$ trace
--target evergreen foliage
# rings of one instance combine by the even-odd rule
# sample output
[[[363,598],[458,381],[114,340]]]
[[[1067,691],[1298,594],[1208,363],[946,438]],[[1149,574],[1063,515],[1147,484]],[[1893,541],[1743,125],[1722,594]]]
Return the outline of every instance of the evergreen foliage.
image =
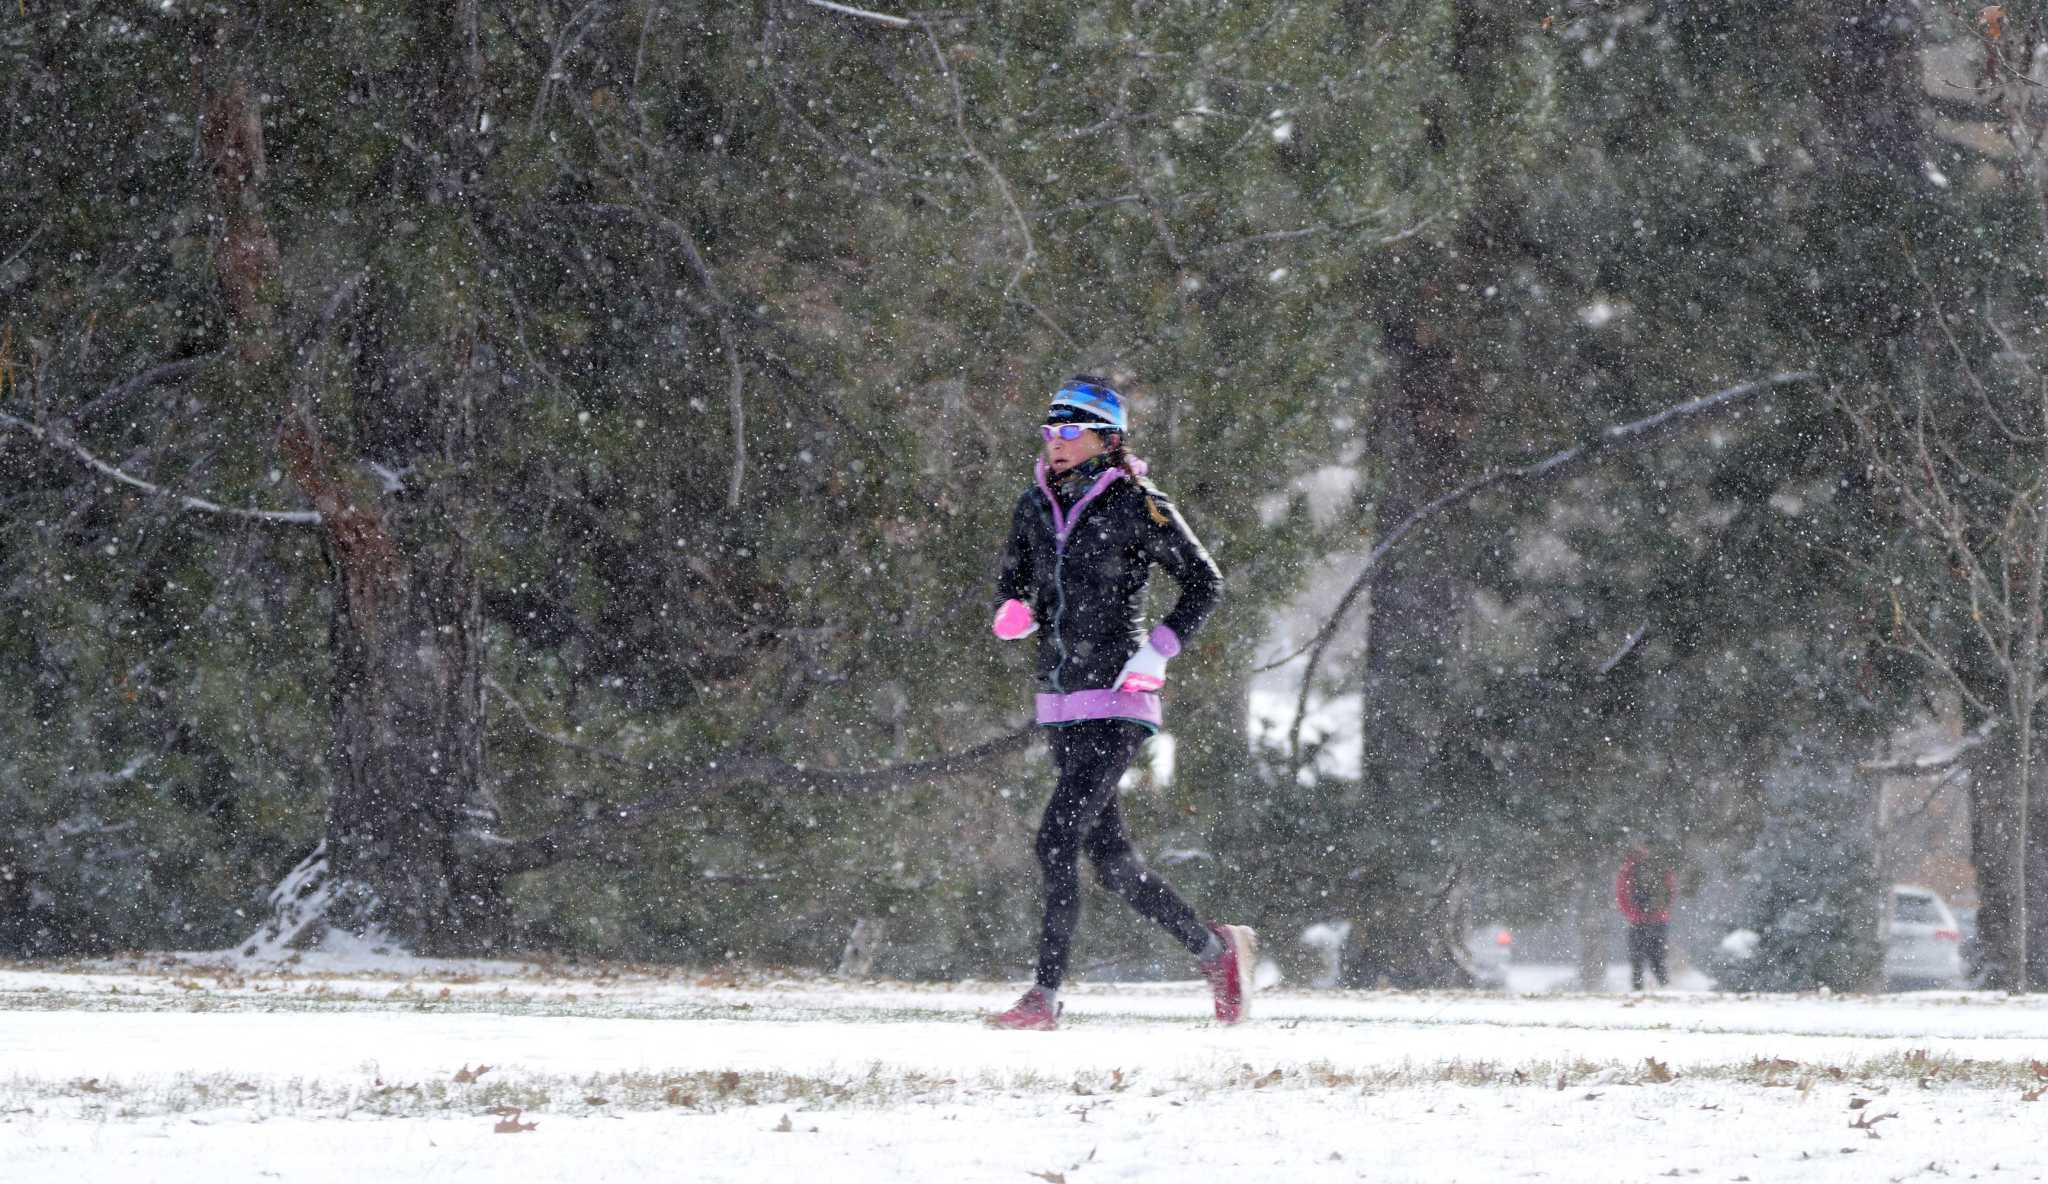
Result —
[[[359,779],[346,709],[366,694],[350,557],[334,530],[195,511],[82,464],[80,450],[153,486],[234,507],[302,512],[323,486],[385,527],[432,620],[467,634],[442,651],[475,704],[475,769],[459,774],[456,863],[510,850],[526,862],[475,887],[505,897],[490,944],[636,958],[834,964],[857,921],[887,922],[884,973],[997,974],[1028,958],[1037,888],[1027,835],[1051,778],[1038,753],[890,793],[692,780],[755,757],[842,771],[954,753],[1024,722],[1026,661],[987,638],[988,577],[1051,385],[1076,368],[1107,373],[1133,397],[1133,451],[1151,461],[1229,576],[1225,609],[1173,668],[1174,777],[1139,776],[1127,800],[1134,831],[1194,900],[1278,935],[1332,916],[1355,918],[1353,981],[1456,982],[1462,904],[1476,884],[1518,916],[1539,916],[1646,828],[1701,848],[1762,842],[1789,882],[1853,915],[1849,849],[1792,825],[1787,751],[1854,756],[1898,719],[1923,675],[1888,644],[1890,576],[1937,585],[1939,557],[1894,548],[1848,407],[1881,389],[1955,390],[1919,288],[2033,331],[2032,222],[1980,148],[1929,131],[1957,113],[1921,86],[1921,57],[1981,35],[1900,4],[1565,6],[1438,0],[1332,5],[1007,0],[975,10],[905,2],[906,28],[801,3],[76,5],[0,13],[0,95],[13,145],[0,159],[0,951],[228,944],[256,928],[265,892],[324,836]],[[1243,714],[1258,647],[1303,581],[1457,482],[1752,376],[1808,366],[1825,375],[1673,442],[1621,452],[1565,482],[1489,495],[1423,529],[1373,577],[1368,646],[1328,669],[1322,690],[1362,696],[1366,757],[1357,775],[1249,743]],[[1848,928],[1822,952],[1802,930],[1808,980],[1846,983],[1865,952]],[[1129,964],[1158,942],[1125,924],[1100,925],[1082,962]],[[1319,521],[1306,491],[1334,469],[1354,476],[1351,502]],[[1996,334],[1959,338],[1980,375],[1998,367]],[[1930,593],[1930,634],[1957,623]],[[1969,458],[2007,481],[2015,457]]]
[[[1763,777],[1764,826],[1742,863],[1745,891],[1743,924],[1759,938],[1750,957],[1729,964],[1720,980],[1729,990],[1788,991],[1825,988],[1838,992],[1872,990],[1883,959],[1875,920],[1885,899],[1875,878],[1869,799],[1853,771],[1840,762],[1824,763],[1818,754],[1798,754]]]

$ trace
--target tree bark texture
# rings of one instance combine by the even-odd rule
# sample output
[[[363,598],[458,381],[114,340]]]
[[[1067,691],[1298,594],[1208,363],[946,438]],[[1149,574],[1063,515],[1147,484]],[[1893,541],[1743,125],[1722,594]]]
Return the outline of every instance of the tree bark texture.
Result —
[[[260,114],[244,78],[234,77],[214,92],[204,112],[202,146],[213,177],[215,202],[221,228],[214,243],[213,260],[215,274],[235,324],[242,360],[254,364],[268,358],[273,350],[269,332],[276,322],[275,294],[281,263],[278,244],[264,217],[262,186],[268,177]]]
[[[1446,852],[1429,841],[1439,827],[1453,826],[1465,758],[1439,656],[1460,620],[1470,590],[1446,560],[1447,539],[1434,533],[1386,555],[1371,579],[1371,644],[1363,670],[1361,794],[1357,827],[1377,839],[1360,844],[1367,861],[1351,878],[1355,925],[1346,982],[1422,986],[1470,985],[1455,908],[1464,895]],[[1476,312],[1458,296],[1460,282],[1518,248],[1509,182],[1490,172],[1478,180],[1451,247],[1408,252],[1394,270],[1367,287],[1385,290],[1375,307],[1388,376],[1376,392],[1367,452],[1383,478],[1376,514],[1383,527],[1401,520],[1451,487],[1451,475],[1478,471],[1468,444],[1489,410],[1482,383],[1484,327],[1467,323]],[[1448,125],[1496,120],[1506,99],[1504,77],[1514,21],[1504,19],[1516,6],[1464,0],[1457,7],[1450,61],[1459,84],[1429,116]]]
[[[1469,977],[1457,957],[1458,941],[1445,939],[1447,895],[1428,890],[1442,880],[1442,855],[1421,842],[1432,818],[1445,825],[1452,816],[1459,743],[1439,655],[1459,621],[1469,591],[1445,561],[1443,536],[1433,534],[1385,557],[1371,580],[1372,630],[1361,686],[1362,761],[1358,828],[1395,839],[1364,844],[1371,865],[1356,874],[1354,956],[1347,982],[1389,981],[1402,986],[1465,986]],[[1385,478],[1377,510],[1382,522],[1398,521],[1444,489],[1446,476],[1472,470],[1466,442],[1485,399],[1455,345],[1464,331],[1436,303],[1443,293],[1436,280],[1424,280],[1419,302],[1394,301],[1383,317],[1382,331],[1389,357],[1389,375],[1375,410],[1370,452]]]
[[[1581,868],[1575,884],[1575,927],[1577,939],[1577,981],[1581,990],[1592,992],[1604,990],[1614,930],[1620,921],[1613,897],[1615,871],[1607,864],[1589,857]]]
[[[282,396],[280,444],[292,479],[321,515],[325,557],[331,574],[329,796],[324,842],[273,894],[277,910],[258,941],[309,947],[336,929],[424,954],[475,953],[499,946],[507,917],[493,829],[497,814],[485,783],[481,592],[475,562],[472,500],[481,325],[478,311],[430,276],[407,275],[391,264],[376,269],[345,329],[354,367],[331,377],[348,392],[323,419],[317,376]],[[475,0],[419,0],[411,105],[417,148],[385,196],[399,210],[418,211],[468,201],[480,81]],[[278,248],[261,221],[261,126],[239,80],[215,104],[208,140],[228,232],[215,266],[239,323],[256,328],[275,320],[272,300]],[[300,365],[309,371],[324,343],[314,340]],[[268,249],[242,241],[261,230]]]
[[[2008,729],[1999,729],[1968,755],[1971,859],[1975,871],[1979,901],[1975,944],[1976,970],[1986,986],[1996,989],[2017,989],[2021,981],[2013,959],[2019,946],[2014,929],[2019,922],[2017,860],[2020,829],[2017,744]],[[2048,981],[2048,875],[2048,854],[2036,840],[2027,852],[2027,982]],[[2048,823],[2048,811],[2041,808],[2042,793],[2027,794],[2032,818],[2028,830],[2037,836]]]
[[[323,515],[326,550],[334,587],[329,646],[332,664],[330,766],[333,776],[326,829],[328,872],[338,884],[328,922],[360,934],[378,933],[419,952],[470,952],[493,948],[503,936],[505,913],[500,876],[488,868],[495,812],[485,785],[481,594],[471,553],[468,502],[460,476],[474,446],[466,372],[448,377],[446,390],[414,392],[426,413],[420,438],[440,443],[439,455],[415,456],[415,462],[451,475],[417,494],[387,493],[378,503],[339,475],[304,416],[289,420],[282,440],[293,477]]]

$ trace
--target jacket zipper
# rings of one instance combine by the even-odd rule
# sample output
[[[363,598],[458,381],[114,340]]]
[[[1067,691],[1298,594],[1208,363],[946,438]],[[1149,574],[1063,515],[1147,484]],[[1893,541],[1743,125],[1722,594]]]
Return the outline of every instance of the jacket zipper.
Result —
[[[1061,628],[1063,623],[1065,604],[1063,566],[1066,543],[1078,524],[1079,513],[1092,498],[1089,494],[1076,500],[1073,517],[1066,522],[1067,534],[1061,534],[1056,524],[1057,502],[1041,510],[1041,514],[1053,531],[1055,539],[1055,562],[1054,577],[1056,598],[1055,613],[1052,626],[1054,643],[1059,656],[1051,679],[1055,693],[1065,694],[1062,676],[1068,654]],[[1055,496],[1048,486],[1045,491],[1049,500]]]
[[[1067,655],[1061,628],[1065,605],[1063,575],[1063,563],[1066,538],[1059,533],[1054,506],[1041,506],[1041,518],[1054,537],[1055,545],[1054,581],[1055,585],[1055,611],[1051,627],[1052,637],[1058,657],[1051,679],[1055,693],[1065,693],[1061,677]]]
[[[1067,655],[1062,630],[1065,603],[1063,577],[1065,538],[1056,534],[1055,570],[1054,574],[1056,597],[1055,615],[1053,622],[1053,637],[1059,657],[1052,678],[1055,693],[1064,693],[1062,675]]]

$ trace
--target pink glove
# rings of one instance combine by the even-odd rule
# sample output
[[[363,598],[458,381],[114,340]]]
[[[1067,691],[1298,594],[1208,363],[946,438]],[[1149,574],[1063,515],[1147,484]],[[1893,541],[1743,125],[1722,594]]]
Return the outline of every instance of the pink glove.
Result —
[[[993,625],[994,635],[1003,640],[1018,640],[1035,632],[1038,626],[1029,605],[1020,599],[1012,598],[1003,604],[996,615]]]

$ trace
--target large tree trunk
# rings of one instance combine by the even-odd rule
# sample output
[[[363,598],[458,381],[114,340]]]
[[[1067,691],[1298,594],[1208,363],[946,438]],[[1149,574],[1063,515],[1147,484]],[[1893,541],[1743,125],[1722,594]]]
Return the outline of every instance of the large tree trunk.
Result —
[[[1992,989],[2015,989],[2021,980],[2015,959],[2019,918],[2019,880],[2015,856],[2019,842],[2019,755],[2010,727],[2002,727],[1970,754],[1970,864],[1976,873],[1976,951],[1978,958],[1976,972]],[[2042,953],[2048,941],[2043,919],[2048,917],[2048,899],[2044,899],[2042,868],[2048,856],[2037,844],[2030,844],[2028,888],[2028,980],[2037,982],[2045,968]],[[2034,832],[2040,832],[2039,794],[2034,796]]]
[[[348,918],[351,927],[376,926],[427,952],[485,949],[495,946],[503,931],[504,905],[498,885],[476,860],[496,818],[485,794],[484,774],[480,596],[458,505],[459,495],[430,496],[420,509],[393,522],[411,544],[387,560],[335,553],[339,589],[332,621],[334,769],[327,828],[334,873],[363,890]]]
[[[481,597],[470,551],[468,500],[461,488],[473,431],[465,377],[457,375],[450,391],[422,399],[434,422],[423,438],[444,442],[442,455],[415,458],[415,463],[450,475],[411,500],[400,493],[370,507],[333,470],[304,418],[289,423],[284,440],[294,477],[324,515],[327,557],[336,582],[329,636],[332,661],[330,767],[334,776],[323,844],[278,890],[278,913],[256,940],[260,945],[316,946],[336,930],[375,942],[424,953],[476,952],[495,948],[504,937],[506,912],[500,876],[491,869],[496,812],[487,790],[483,742]]]
[[[283,417],[281,442],[291,477],[322,514],[325,554],[332,574],[330,796],[323,842],[273,893],[274,914],[247,949],[315,947],[337,934],[422,953],[468,953],[494,949],[506,935],[502,874],[493,869],[495,811],[485,774],[481,595],[472,549],[480,317],[466,286],[444,269],[463,256],[441,210],[474,198],[462,180],[474,166],[478,77],[475,0],[418,0],[410,94],[413,147],[389,192],[392,233],[411,235],[418,257],[439,257],[441,270],[406,273],[403,250],[377,264],[347,328],[353,371],[322,373],[324,322],[311,337]],[[216,268],[242,325],[268,325],[274,288],[247,278],[249,259],[274,265],[279,253],[260,216],[261,145],[253,132],[229,136],[248,101],[239,83],[216,102],[216,186],[229,226]],[[316,405],[324,383],[347,385],[342,437],[355,456],[343,459],[328,451]],[[265,250],[236,239],[263,234]]]
[[[2027,968],[2026,989],[2035,990],[2048,981],[2048,843],[2044,843],[2042,836],[2048,833],[2048,804],[2044,804],[2044,795],[2037,784],[2027,797],[2028,809],[2025,850],[2025,895],[2027,903],[2025,914],[2027,937],[2025,944]],[[2035,760],[2034,767],[2039,770],[2042,762]]]
[[[1619,919],[1612,896],[1614,872],[1611,867],[1588,857],[1580,869],[1574,888],[1575,902],[1574,918],[1577,939],[1577,983],[1581,990],[1593,992],[1605,990],[1613,932]]]
[[[1470,590],[1447,559],[1445,535],[1428,532],[1388,555],[1373,575],[1371,638],[1362,687],[1361,831],[1373,837],[1360,846],[1364,864],[1350,878],[1355,924],[1346,982],[1422,987],[1470,985],[1454,906],[1463,896],[1445,848],[1437,843],[1455,825],[1467,751],[1447,681]],[[1508,181],[1490,173],[1475,183],[1476,198],[1447,249],[1419,245],[1368,282],[1380,292],[1376,309],[1389,373],[1375,396],[1369,450],[1375,467],[1385,475],[1376,510],[1381,524],[1397,523],[1475,468],[1468,443],[1490,406],[1482,383],[1485,328],[1470,321],[1485,314],[1460,291],[1518,248]],[[1513,25],[1474,0],[1457,5],[1450,61],[1460,83],[1431,119],[1491,121],[1504,100],[1499,72],[1511,68]]]
[[[1388,555],[1373,576],[1371,642],[1361,686],[1362,751],[1358,818],[1364,867],[1353,874],[1354,962],[1345,972],[1348,983],[1386,981],[1402,986],[1466,985],[1467,976],[1444,941],[1445,907],[1455,894],[1442,892],[1445,854],[1429,840],[1456,816],[1459,715],[1449,699],[1447,651],[1461,622],[1468,591],[1444,559],[1442,536],[1432,535]],[[1397,312],[1384,323],[1391,373],[1377,409],[1372,452],[1387,478],[1378,505],[1382,522],[1398,521],[1444,489],[1446,476],[1465,472],[1466,417],[1473,412],[1464,369],[1450,345],[1456,330],[1433,319],[1426,304],[1413,312]],[[1420,287],[1426,301],[1441,293],[1426,280]]]

